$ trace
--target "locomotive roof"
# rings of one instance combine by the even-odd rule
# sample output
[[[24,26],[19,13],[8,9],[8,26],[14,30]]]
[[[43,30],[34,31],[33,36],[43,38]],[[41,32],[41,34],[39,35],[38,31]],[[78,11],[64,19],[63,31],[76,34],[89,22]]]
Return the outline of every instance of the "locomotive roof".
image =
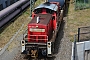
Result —
[[[41,4],[37,7],[34,9],[42,8],[46,8],[50,9],[54,11],[57,11],[58,7],[56,4],[46,3],[48,2]]]
[[[38,24],[40,24],[47,25],[51,19],[52,17],[52,15],[50,14],[37,14],[30,22],[29,24],[37,24],[37,17],[39,17],[39,21],[40,20]]]

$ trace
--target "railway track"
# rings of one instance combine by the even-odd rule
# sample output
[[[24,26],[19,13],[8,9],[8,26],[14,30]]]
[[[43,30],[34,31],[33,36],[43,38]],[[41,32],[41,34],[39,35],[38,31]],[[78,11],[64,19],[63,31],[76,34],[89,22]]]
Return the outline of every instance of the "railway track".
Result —
[[[29,59],[29,58],[26,60],[48,60],[47,58],[37,59],[39,58],[35,59]]]
[[[44,57],[42,58],[38,58],[35,60],[55,60],[56,57],[54,55],[53,57],[49,57],[45,58]],[[32,59],[30,60],[34,60],[36,59]]]
[[[45,57],[41,56],[36,58],[32,58],[29,56],[20,54],[20,55],[19,59],[15,59],[17,60],[21,59],[22,60],[54,60],[55,56],[49,57]]]
[[[17,57],[19,58],[14,60],[54,60],[53,57],[49,57],[47,58],[43,57],[37,58],[29,58],[29,56],[24,55],[20,55],[20,57]]]

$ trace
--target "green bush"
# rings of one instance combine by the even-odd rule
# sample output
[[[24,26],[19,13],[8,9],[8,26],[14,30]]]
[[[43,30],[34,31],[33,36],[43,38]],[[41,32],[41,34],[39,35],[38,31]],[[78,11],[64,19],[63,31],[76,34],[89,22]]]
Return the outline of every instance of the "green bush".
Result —
[[[89,5],[90,1],[86,0],[76,0],[75,9],[82,9],[89,8],[90,7],[90,3]]]

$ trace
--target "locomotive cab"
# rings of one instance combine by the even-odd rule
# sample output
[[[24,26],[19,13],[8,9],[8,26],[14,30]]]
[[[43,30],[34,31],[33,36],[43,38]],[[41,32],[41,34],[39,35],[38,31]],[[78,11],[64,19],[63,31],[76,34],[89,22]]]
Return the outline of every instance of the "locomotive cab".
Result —
[[[32,20],[37,14],[41,13],[39,14],[47,14],[48,13],[52,15],[53,16],[52,21],[53,19],[53,29],[56,30],[57,28],[57,24],[59,23],[60,25],[60,23],[63,19],[63,10],[59,10],[61,9],[60,3],[58,2],[48,2],[41,4],[37,7],[35,8],[32,14]]]

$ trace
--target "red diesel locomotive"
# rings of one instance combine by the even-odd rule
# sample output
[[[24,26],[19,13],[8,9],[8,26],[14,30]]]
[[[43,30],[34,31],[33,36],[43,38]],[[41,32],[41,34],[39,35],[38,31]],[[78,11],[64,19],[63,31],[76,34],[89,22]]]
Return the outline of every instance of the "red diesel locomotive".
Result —
[[[54,50],[54,46],[53,48],[55,40],[57,32],[58,32],[60,26],[63,16],[63,10],[61,10],[60,3],[58,2],[46,2],[42,4],[35,8],[32,14],[32,19],[28,25],[28,32],[25,38],[23,38],[25,39],[21,41],[22,47],[22,53],[25,54],[30,55],[30,57],[37,57],[42,55],[43,56],[48,56],[46,57],[52,56]]]

